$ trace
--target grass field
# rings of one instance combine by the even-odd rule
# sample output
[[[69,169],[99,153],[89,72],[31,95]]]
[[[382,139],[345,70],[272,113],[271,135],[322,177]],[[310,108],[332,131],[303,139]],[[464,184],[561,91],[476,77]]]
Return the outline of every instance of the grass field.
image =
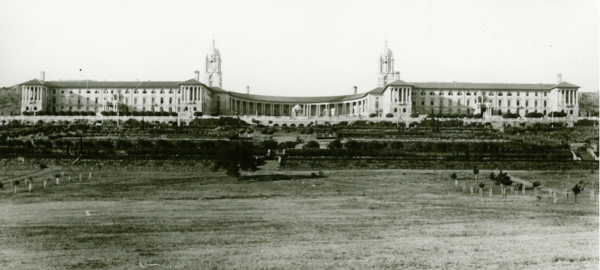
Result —
[[[471,175],[459,172],[459,187],[452,181],[440,181],[439,172],[421,171],[382,170],[378,171],[326,171],[323,178],[311,178],[308,172],[284,172],[295,180],[271,181],[238,181],[225,177],[224,173],[94,172],[93,178],[69,183],[63,178],[59,187],[52,181],[45,190],[39,180],[34,181],[34,192],[28,193],[22,183],[18,194],[7,184],[0,192],[0,269],[255,269],[599,269],[599,243],[598,200],[589,200],[589,188],[593,182],[597,193],[598,174],[588,172],[510,172],[512,176],[528,181],[540,181],[557,189],[572,188],[575,182],[584,181],[587,187],[576,206],[571,198],[560,197],[557,205],[543,188],[541,201],[534,197],[529,189],[525,195],[501,197],[499,187],[487,181],[485,197],[462,192],[462,182]],[[490,185],[494,188],[493,197],[487,196]],[[467,187],[478,182],[469,179]],[[19,171],[4,175],[23,175]],[[490,175],[487,170],[479,175]]]

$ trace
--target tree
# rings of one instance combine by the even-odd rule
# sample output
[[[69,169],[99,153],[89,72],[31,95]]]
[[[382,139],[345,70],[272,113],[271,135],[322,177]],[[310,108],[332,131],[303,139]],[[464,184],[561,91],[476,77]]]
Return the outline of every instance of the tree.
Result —
[[[337,139],[332,141],[328,144],[327,148],[332,150],[336,149],[340,149],[342,148],[342,144],[340,140]]]
[[[457,179],[457,175],[454,171],[450,176],[450,177],[452,180],[456,180]]]
[[[303,148],[306,149],[319,149],[320,147],[319,143],[315,141],[310,141],[304,145]]]
[[[483,192],[483,187],[484,189],[485,185],[484,183],[479,183],[479,185],[478,185],[480,189],[480,196],[482,196]]]
[[[495,185],[499,185],[502,184],[506,186],[508,186],[512,185],[513,182],[507,172],[503,172],[501,171],[497,174],[499,175],[495,175],[493,172],[490,174],[490,180],[494,181]]]
[[[476,181],[478,180],[478,176],[479,172],[478,168],[475,166],[473,170],[473,172],[475,176]]]
[[[214,172],[223,169],[225,170],[227,175],[238,177],[240,176],[240,170],[247,171],[249,170],[255,172],[260,164],[259,160],[252,155],[252,144],[247,142],[229,142],[223,146],[218,148],[211,168]]]
[[[583,187],[578,184],[582,184],[581,180],[579,183],[575,185],[573,189],[572,189],[574,193],[574,203],[577,204],[577,198],[581,191],[585,190],[584,189]]]
[[[15,195],[18,191],[18,186],[20,183],[20,181],[19,180],[15,180],[14,179],[13,184],[15,188],[15,193],[14,191]]]

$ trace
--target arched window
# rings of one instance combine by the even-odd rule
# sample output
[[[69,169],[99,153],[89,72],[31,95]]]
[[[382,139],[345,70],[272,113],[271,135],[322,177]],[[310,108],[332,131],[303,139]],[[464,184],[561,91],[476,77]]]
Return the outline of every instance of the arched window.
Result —
[[[394,113],[398,112],[397,111],[397,108],[394,108]]]
[[[436,94],[433,92],[428,93],[432,96]]]
[[[402,112],[403,110],[403,113],[406,113],[406,108],[403,108]]]

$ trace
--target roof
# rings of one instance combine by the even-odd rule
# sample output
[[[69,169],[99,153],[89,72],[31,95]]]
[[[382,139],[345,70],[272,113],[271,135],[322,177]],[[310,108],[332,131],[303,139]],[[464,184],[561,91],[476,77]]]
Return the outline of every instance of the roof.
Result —
[[[400,80],[396,80],[396,81],[390,83],[386,86],[414,86],[413,84]]]
[[[234,92],[229,92],[230,95],[237,98],[265,102],[274,102],[297,103],[321,103],[336,102],[359,99],[359,98],[366,97],[367,93],[363,93],[354,95],[332,96],[308,97],[302,97],[280,96],[269,96],[259,95],[245,94]]]
[[[21,84],[22,85],[45,85],[45,83],[37,79],[33,79],[33,80],[28,81]]]
[[[551,90],[556,86],[553,84],[517,84],[495,83],[479,83],[457,82],[415,82],[413,84],[415,89],[462,89],[485,90]]]
[[[227,93],[230,91],[227,91],[219,87],[213,86],[209,86],[210,89],[215,93]]]
[[[569,83],[565,81],[561,82],[561,83],[556,85],[555,88],[579,88],[579,86]]]
[[[180,83],[177,84],[181,85],[204,85],[204,84],[195,79],[191,79]]]
[[[375,88],[367,92],[369,94],[381,94],[383,93],[385,88],[381,87],[376,87],[378,88]]]

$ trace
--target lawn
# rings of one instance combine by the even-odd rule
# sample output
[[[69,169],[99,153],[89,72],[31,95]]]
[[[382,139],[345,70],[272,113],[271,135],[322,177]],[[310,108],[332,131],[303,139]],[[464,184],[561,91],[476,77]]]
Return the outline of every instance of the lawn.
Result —
[[[375,170],[371,171],[326,171],[323,178],[311,177],[309,172],[285,172],[287,180],[271,181],[260,175],[248,176],[246,182],[226,177],[224,173],[94,172],[93,178],[69,182],[62,178],[60,187],[51,182],[47,189],[40,189],[41,180],[34,180],[34,190],[29,194],[22,183],[18,195],[7,183],[0,193],[0,269],[283,269],[599,269],[599,243],[598,200],[589,200],[589,189],[593,183],[598,195],[598,175],[589,172],[510,172],[513,177],[532,182],[539,181],[557,189],[570,188],[582,179],[587,186],[576,206],[571,198],[560,197],[556,205],[546,191],[540,201],[528,189],[526,195],[501,197],[499,187],[487,181],[483,198],[468,192],[469,186],[480,182],[490,172],[482,171],[478,182],[467,172],[458,172],[459,184],[443,179],[450,171]],[[488,196],[488,187],[494,187],[493,197]],[[462,189],[462,182],[468,183],[466,194]],[[9,172],[5,175],[22,175],[22,172]]]

